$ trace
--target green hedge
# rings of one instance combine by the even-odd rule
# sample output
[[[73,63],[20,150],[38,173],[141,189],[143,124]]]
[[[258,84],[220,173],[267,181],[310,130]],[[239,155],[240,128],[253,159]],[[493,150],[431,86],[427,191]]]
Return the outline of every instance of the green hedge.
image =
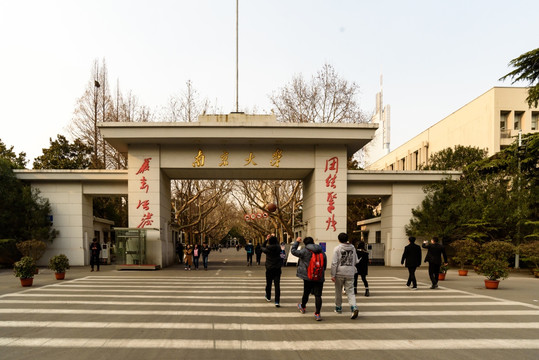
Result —
[[[0,267],[12,267],[15,262],[21,259],[22,255],[16,246],[16,240],[12,239],[0,239]]]

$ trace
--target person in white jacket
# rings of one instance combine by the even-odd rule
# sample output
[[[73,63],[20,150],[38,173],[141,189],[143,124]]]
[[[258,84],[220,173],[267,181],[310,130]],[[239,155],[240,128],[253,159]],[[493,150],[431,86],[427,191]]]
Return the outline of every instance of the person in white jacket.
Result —
[[[355,265],[357,264],[358,260],[355,248],[352,244],[348,243],[348,235],[345,233],[341,233],[337,236],[340,243],[335,249],[331,266],[331,278],[335,285],[335,312],[342,313],[342,299],[343,287],[344,287],[352,313],[351,319],[357,319],[359,311],[356,304],[356,300],[354,292],[354,276],[357,270]]]

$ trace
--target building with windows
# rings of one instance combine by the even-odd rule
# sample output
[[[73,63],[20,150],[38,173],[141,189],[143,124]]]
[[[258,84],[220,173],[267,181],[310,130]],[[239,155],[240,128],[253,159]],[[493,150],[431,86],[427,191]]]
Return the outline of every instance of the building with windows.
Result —
[[[429,156],[446,148],[457,145],[478,147],[487,150],[487,155],[491,156],[512,143],[520,133],[538,132],[539,108],[530,108],[526,102],[527,92],[527,87],[494,87],[427,129],[397,148],[368,166],[367,170],[417,170],[422,165],[427,165]]]

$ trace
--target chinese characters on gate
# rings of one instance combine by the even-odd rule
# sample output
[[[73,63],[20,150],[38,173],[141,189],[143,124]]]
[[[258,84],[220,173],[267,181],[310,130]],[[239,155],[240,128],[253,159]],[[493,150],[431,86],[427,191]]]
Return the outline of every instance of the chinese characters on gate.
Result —
[[[147,226],[152,225],[153,221],[152,216],[154,215],[150,211],[150,204],[148,199],[143,200],[139,200],[136,209],[142,208],[144,212],[141,220],[137,228],[143,228]],[[136,175],[142,174],[145,172],[150,170],[150,162],[153,158],[145,158],[143,163],[137,172]],[[146,177],[143,174],[140,180],[141,185],[139,189],[143,191],[147,195],[149,188]]]
[[[336,183],[338,171],[338,157],[333,157],[326,160],[326,163],[324,172],[328,175],[325,180],[325,184],[328,191],[327,194],[327,211],[329,215],[326,221],[326,231],[331,230],[336,231],[336,227],[337,223],[335,219],[335,215],[333,212],[335,209],[335,200],[337,197],[336,191],[331,191],[336,189]]]
[[[194,161],[192,163],[192,167],[204,167],[205,163],[206,156],[204,154],[203,150],[199,149],[197,153],[194,157]],[[281,159],[283,155],[283,151],[281,149],[277,149],[272,153],[272,157],[269,163],[271,167],[279,167]],[[244,159],[244,166],[252,165],[253,166],[257,166],[258,164],[255,160],[256,156],[253,152],[249,152],[249,153]],[[224,167],[229,166],[229,152],[225,151],[220,155],[220,160],[219,167]]]

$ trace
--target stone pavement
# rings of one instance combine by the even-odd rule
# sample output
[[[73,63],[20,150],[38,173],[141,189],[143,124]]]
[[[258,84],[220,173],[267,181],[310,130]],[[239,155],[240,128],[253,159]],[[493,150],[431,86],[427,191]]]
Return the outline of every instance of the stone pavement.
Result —
[[[0,359],[233,359],[354,359],[358,357],[373,359],[508,359],[536,359],[539,352],[539,281],[525,272],[515,273],[501,282],[499,290],[484,290],[482,277],[472,273],[465,277],[458,277],[456,270],[450,270],[447,278],[436,291],[428,289],[426,267],[418,269],[419,290],[411,291],[405,285],[407,270],[402,268],[369,267],[370,298],[364,297],[360,283],[357,299],[360,310],[359,319],[351,320],[348,313],[334,314],[334,284],[329,280],[325,282],[321,323],[313,320],[313,299],[307,304],[307,314],[300,314],[295,307],[302,293],[302,282],[296,278],[294,266],[283,268],[281,309],[264,300],[264,266],[245,267],[245,252],[231,249],[210,254],[210,270],[186,271],[178,265],[158,271],[116,271],[113,266],[102,266],[100,272],[90,272],[88,267],[70,268],[64,281],[56,281],[51,270],[41,269],[31,288],[22,288],[10,270],[0,270]]]

